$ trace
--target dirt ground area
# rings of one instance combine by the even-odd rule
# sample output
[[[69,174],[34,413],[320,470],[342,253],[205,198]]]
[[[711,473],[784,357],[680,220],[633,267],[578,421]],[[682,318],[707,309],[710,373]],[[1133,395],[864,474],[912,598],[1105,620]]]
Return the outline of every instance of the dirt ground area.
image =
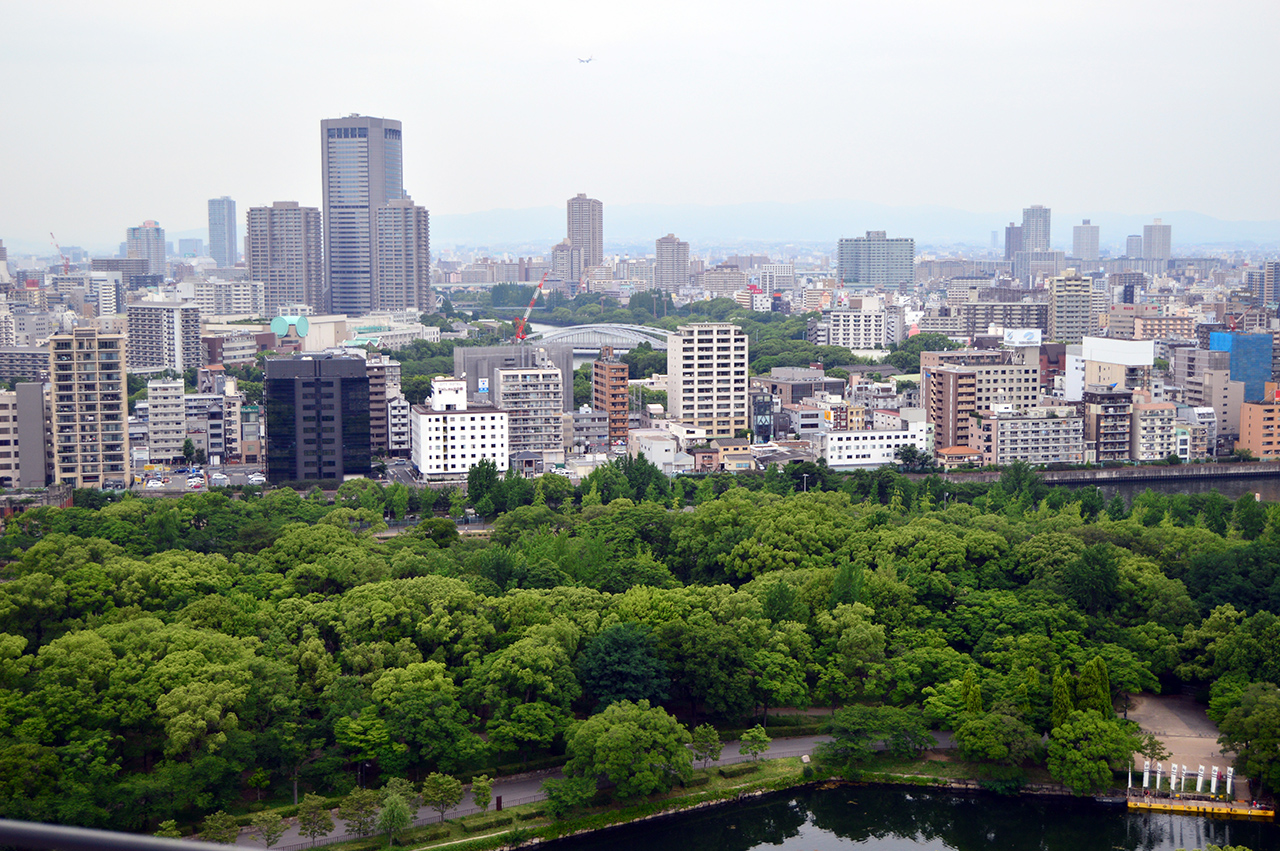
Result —
[[[1172,762],[1188,765],[1189,778],[1203,764],[1207,774],[1215,764],[1223,773],[1232,763],[1235,754],[1223,754],[1217,740],[1219,733],[1216,726],[1207,716],[1205,707],[1186,695],[1143,695],[1132,696],[1128,714],[1129,719],[1137,722],[1144,732],[1153,733],[1170,752]],[[1141,767],[1144,757],[1135,754],[1136,765]],[[1169,761],[1164,761],[1167,773]],[[1245,791],[1238,788],[1237,795]]]

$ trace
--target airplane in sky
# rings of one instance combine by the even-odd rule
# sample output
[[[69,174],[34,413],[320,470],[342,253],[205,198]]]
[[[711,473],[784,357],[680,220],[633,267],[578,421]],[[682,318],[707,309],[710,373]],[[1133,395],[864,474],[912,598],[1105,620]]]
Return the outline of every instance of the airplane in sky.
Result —
[[[579,58],[578,61],[583,64],[590,63],[594,58],[593,54],[592,56],[586,59]]]

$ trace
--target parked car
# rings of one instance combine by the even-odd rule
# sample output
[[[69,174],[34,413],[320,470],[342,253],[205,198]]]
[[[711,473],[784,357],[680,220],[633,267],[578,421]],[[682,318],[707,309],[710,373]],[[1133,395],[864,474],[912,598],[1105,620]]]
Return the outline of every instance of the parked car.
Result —
[[[146,482],[144,488],[163,488],[163,483],[158,479],[151,479]]]
[[[252,485],[258,486],[266,484],[267,478],[260,473],[251,473],[247,478],[248,483]]]
[[[210,486],[223,487],[230,485],[230,480],[227,475],[220,473],[215,473],[210,478]]]

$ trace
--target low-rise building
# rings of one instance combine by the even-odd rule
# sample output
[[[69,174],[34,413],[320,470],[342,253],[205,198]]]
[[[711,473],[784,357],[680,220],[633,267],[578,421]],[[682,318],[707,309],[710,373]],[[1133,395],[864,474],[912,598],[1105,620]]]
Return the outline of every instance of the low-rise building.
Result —
[[[1084,418],[1071,406],[1017,410],[1007,406],[1000,406],[983,415],[973,415],[971,446],[982,451],[984,465],[1005,466],[1017,462],[1038,466],[1056,463],[1079,464],[1085,462]]]
[[[1280,402],[1273,401],[1260,403],[1247,402],[1242,405],[1240,411],[1240,435],[1235,444],[1236,450],[1247,450],[1255,457],[1266,460],[1280,458]]]
[[[450,377],[433,378],[430,406],[414,405],[410,414],[412,462],[421,474],[428,477],[465,477],[472,467],[486,460],[494,462],[499,472],[505,472],[509,464],[508,414],[488,406],[474,406],[467,404],[467,381]]]
[[[828,466],[834,469],[854,469],[864,467],[876,467],[897,462],[897,450],[904,446],[913,446],[920,452],[932,456],[934,452],[934,425],[921,418],[912,422],[904,422],[901,428],[893,429],[869,429],[857,431],[823,432],[817,435],[816,441],[820,456],[826,458]]]
[[[1177,453],[1177,440],[1174,426],[1178,408],[1174,403],[1149,401],[1149,395],[1144,393],[1134,393],[1135,402],[1132,407],[1132,419],[1130,431],[1131,448],[1130,453],[1131,461],[1146,462],[1163,460]]]

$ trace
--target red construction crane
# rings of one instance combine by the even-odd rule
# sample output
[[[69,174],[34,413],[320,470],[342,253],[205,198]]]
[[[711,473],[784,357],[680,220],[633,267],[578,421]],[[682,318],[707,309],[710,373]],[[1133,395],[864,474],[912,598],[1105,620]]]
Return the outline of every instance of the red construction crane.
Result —
[[[50,232],[51,241],[63,262],[63,275],[70,275],[70,262],[69,258],[62,250],[58,244],[56,238],[52,232]]]
[[[527,333],[527,324],[532,310],[541,291],[547,277],[549,273],[545,272],[534,291],[533,295],[527,308],[522,318],[517,321],[515,339],[522,342],[526,337]]]
[[[1253,308],[1248,308],[1237,316],[1231,316],[1229,323],[1229,331],[1234,333],[1237,329],[1237,326],[1244,321],[1245,317],[1255,309]]]

